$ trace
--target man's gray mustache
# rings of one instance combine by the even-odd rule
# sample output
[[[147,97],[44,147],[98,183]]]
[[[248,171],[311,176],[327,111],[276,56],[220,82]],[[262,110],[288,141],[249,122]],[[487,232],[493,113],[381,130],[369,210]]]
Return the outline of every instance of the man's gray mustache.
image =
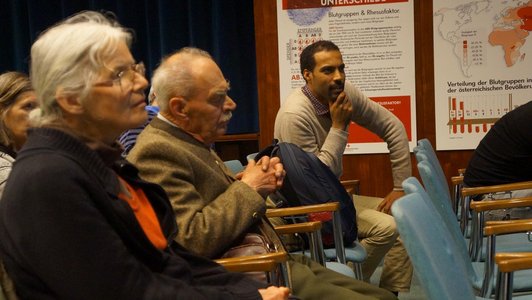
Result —
[[[232,112],[229,112],[223,115],[222,116],[220,120],[222,122],[228,122],[232,117]]]

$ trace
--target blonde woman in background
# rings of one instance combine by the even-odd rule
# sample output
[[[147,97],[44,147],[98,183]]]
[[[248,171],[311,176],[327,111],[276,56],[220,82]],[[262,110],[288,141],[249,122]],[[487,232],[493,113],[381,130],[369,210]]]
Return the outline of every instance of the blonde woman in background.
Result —
[[[27,137],[27,129],[29,125],[28,117],[30,111],[34,109],[37,105],[36,97],[29,79],[27,75],[19,72],[7,72],[0,75],[0,172],[0,197],[2,195],[5,183],[10,172],[13,163],[16,157],[16,153],[22,146],[25,142]]]
[[[20,149],[25,142],[27,137],[27,129],[29,125],[28,117],[31,110],[33,110],[37,105],[36,97],[29,79],[27,75],[19,72],[7,72],[0,75],[0,197],[2,196],[3,190],[16,156],[16,152]],[[10,300],[17,299],[13,284],[5,271],[3,264],[0,264],[0,283],[4,298]]]

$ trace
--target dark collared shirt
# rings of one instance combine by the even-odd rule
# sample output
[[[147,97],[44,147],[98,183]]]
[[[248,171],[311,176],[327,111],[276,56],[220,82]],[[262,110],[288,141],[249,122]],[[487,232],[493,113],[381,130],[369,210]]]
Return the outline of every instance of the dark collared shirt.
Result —
[[[329,109],[328,105],[325,105],[319,101],[315,95],[313,95],[308,85],[306,85],[302,87],[302,91],[307,97],[310,101],[315,109],[317,115],[325,115],[329,113]]]

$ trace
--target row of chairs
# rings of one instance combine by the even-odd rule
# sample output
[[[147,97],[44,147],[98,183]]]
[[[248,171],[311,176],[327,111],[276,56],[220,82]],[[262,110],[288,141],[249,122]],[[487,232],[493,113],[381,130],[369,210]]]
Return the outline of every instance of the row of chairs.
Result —
[[[295,207],[277,208],[268,209],[265,215],[269,218],[283,218],[298,219],[298,224],[281,225],[275,227],[277,234],[306,234],[309,242],[309,248],[293,252],[295,253],[308,255],[314,260],[330,269],[350,277],[361,280],[363,279],[361,266],[367,257],[367,253],[358,240],[349,245],[343,245],[341,222],[339,210],[339,203],[328,203],[324,204]],[[277,256],[271,254],[252,257],[241,258],[240,260],[247,262],[245,266],[237,262],[224,260],[216,260],[231,270],[248,272],[253,271],[268,272],[268,278],[271,278],[273,271],[280,264],[286,265],[286,259],[284,255]],[[321,222],[332,221],[334,232],[334,248],[324,248],[321,237]],[[224,163],[234,174],[241,172],[245,167],[240,160],[229,160]],[[359,180],[347,180],[342,182],[347,191],[351,194],[358,192]],[[313,214],[321,214],[320,221],[314,221]],[[256,152],[247,156],[247,160],[254,159]],[[278,282],[278,278],[272,278],[273,282]],[[258,265],[254,266],[252,261],[257,261]],[[352,265],[348,266],[349,261]]]
[[[265,215],[270,218],[292,216],[301,216],[319,212],[330,212],[333,216],[333,221],[335,228],[335,241],[337,246],[334,250],[333,259],[327,259],[321,239],[321,235],[322,221],[304,221],[293,224],[279,225],[274,227],[277,235],[296,234],[306,234],[309,239],[309,248],[307,252],[302,254],[307,254],[315,261],[337,272],[353,278],[361,278],[361,271],[360,266],[355,266],[356,272],[350,267],[345,264],[345,252],[342,244],[341,231],[339,220],[339,203],[328,203],[319,205],[285,208],[286,209],[269,209]],[[288,255],[283,245],[275,245],[275,250],[270,253],[258,255],[253,255],[235,258],[229,258],[217,259],[216,261],[231,271],[246,272],[265,272],[267,281],[273,284],[279,284],[291,287],[290,280],[288,275],[289,271],[287,263]],[[281,272],[275,272],[280,266]],[[361,260],[365,260],[365,254]]]
[[[455,184],[452,196],[446,178],[432,146],[427,139],[419,141],[414,151],[418,162],[417,166],[425,188],[414,178],[407,179],[402,185],[408,195],[399,200],[393,205],[392,210],[405,245],[424,288],[430,299],[461,299],[490,298],[494,292],[497,299],[511,299],[515,292],[532,292],[532,247],[528,232],[532,230],[532,220],[508,221],[492,221],[484,224],[483,215],[486,211],[503,207],[517,207],[532,206],[532,199],[513,199],[494,201],[470,201],[473,195],[496,192],[512,189],[531,188],[532,183],[528,182],[515,185],[500,186],[485,188],[465,188],[461,186],[462,176],[455,177],[451,180]],[[328,252],[314,243],[312,257],[330,267],[332,259],[342,264],[349,260],[349,246],[339,247]],[[309,211],[292,212],[280,210],[271,210],[267,216],[307,215]],[[527,294],[514,297],[514,299],[532,299],[532,295]],[[359,265],[366,257],[352,257]],[[335,219],[339,221],[339,215],[333,215]],[[355,278],[360,278],[361,274],[354,274]],[[241,165],[235,172],[243,170]],[[495,278],[496,273],[500,274]]]
[[[308,250],[292,252],[295,254],[305,254],[324,266],[337,272],[356,279],[362,280],[362,274],[361,263],[366,259],[367,255],[364,248],[357,242],[349,247],[345,247],[342,239],[339,210],[339,203],[335,202],[323,204],[267,210],[266,215],[269,218],[280,217],[301,217],[308,218],[308,214],[325,212],[331,213],[331,218],[333,223],[335,244],[335,248],[324,249],[321,237],[322,221],[305,221],[294,224],[275,226],[274,229],[278,235],[291,234],[308,234],[309,246]],[[283,247],[272,253],[235,258],[218,259],[216,261],[228,269],[233,271],[246,272],[266,272],[269,283],[282,283],[290,287],[287,266],[288,255]],[[281,265],[283,278],[274,277],[274,272],[279,265]],[[354,262],[353,267],[347,266],[347,261]],[[346,259],[346,249],[349,254],[349,260]]]
[[[478,297],[479,293],[474,287],[475,283],[470,274],[474,271],[474,265],[463,254],[468,252],[455,242],[452,235],[446,226],[442,225],[444,221],[433,204],[429,195],[425,193],[417,180],[413,177],[406,180],[402,186],[409,191],[407,195],[395,202],[392,206],[392,212],[394,216],[405,247],[410,257],[416,272],[429,299],[486,299],[490,297]],[[514,290],[512,277],[514,271],[532,268],[532,258],[526,254],[513,256],[501,253],[498,258],[499,271],[500,275],[497,282],[495,299],[512,299],[512,294]],[[531,295],[516,296],[514,299],[532,299]],[[530,275],[525,277],[530,281]]]
[[[480,215],[479,220],[487,209],[500,208],[502,204],[498,201],[487,203],[489,201],[470,202],[471,206],[460,205],[462,209],[458,209],[459,198],[453,200],[443,171],[429,140],[420,140],[414,150],[418,162],[417,166],[424,185],[424,189],[415,178],[409,178],[402,184],[408,196],[398,201],[391,207],[406,248],[409,253],[417,273],[422,279],[426,291],[431,299],[474,299],[473,294],[488,298],[492,295],[497,263],[499,276],[495,290],[497,299],[510,299],[513,292],[532,292],[532,271],[528,270],[517,272],[514,278],[513,271],[532,267],[532,246],[526,232],[532,230],[532,220],[492,222],[485,224],[475,221],[468,236],[467,229],[459,224],[458,217]],[[483,252],[478,247],[487,236],[487,242]],[[512,199],[514,205],[525,205],[526,200],[520,201]],[[465,187],[460,190],[463,196],[469,194]],[[476,211],[476,204],[482,206],[481,210]],[[470,206],[474,213],[470,214]],[[529,300],[532,296],[527,295]]]

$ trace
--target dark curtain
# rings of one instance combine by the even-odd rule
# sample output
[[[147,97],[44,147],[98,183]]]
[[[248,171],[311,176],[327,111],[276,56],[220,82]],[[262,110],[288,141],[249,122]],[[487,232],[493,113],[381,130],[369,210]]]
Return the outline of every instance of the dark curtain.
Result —
[[[74,13],[84,10],[106,10],[115,13],[119,22],[135,31],[136,39],[132,47],[133,56],[146,64],[148,78],[163,56],[185,46],[193,46],[206,50],[215,58],[227,79],[231,82],[230,96],[235,100],[238,106],[228,130],[228,134],[249,133],[258,133],[258,116],[253,7],[253,1],[249,0],[62,0],[0,0],[0,23],[3,31],[0,60],[0,72],[15,70],[28,72],[30,46],[41,31],[60,20]]]

